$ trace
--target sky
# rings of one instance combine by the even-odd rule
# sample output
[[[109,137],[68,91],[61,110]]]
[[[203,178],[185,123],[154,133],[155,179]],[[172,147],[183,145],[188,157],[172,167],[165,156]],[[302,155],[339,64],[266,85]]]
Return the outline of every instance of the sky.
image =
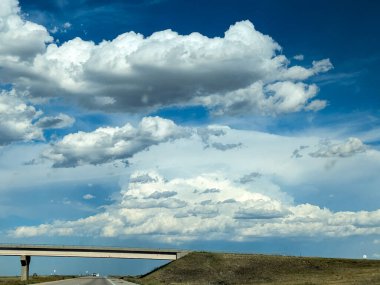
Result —
[[[378,86],[380,54],[379,20],[380,4],[376,1],[279,1],[186,1],[176,0],[117,1],[93,0],[1,0],[0,5],[0,182],[0,243],[87,245],[203,250],[311,256],[380,259],[380,96]],[[105,274],[138,274],[150,270],[164,262],[32,257],[31,272],[40,273],[83,274],[87,271]],[[0,257],[0,275],[15,275],[20,271],[17,257]]]

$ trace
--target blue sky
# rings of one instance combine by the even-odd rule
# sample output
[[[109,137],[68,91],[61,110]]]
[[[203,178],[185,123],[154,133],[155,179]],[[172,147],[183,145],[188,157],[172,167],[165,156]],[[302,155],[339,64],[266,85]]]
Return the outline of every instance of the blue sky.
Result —
[[[0,180],[0,243],[33,243],[182,248],[191,249],[360,258],[364,255],[376,259],[380,258],[380,199],[378,170],[380,166],[380,101],[378,87],[380,53],[379,20],[380,5],[375,1],[153,1],[70,1],[5,0],[0,5]],[[63,273],[100,271],[104,274],[134,274],[153,268],[157,263],[146,261],[108,261],[104,264],[95,260],[41,258],[32,263],[32,272],[49,273],[55,269]],[[17,274],[19,264],[4,256],[0,261],[0,275]]]

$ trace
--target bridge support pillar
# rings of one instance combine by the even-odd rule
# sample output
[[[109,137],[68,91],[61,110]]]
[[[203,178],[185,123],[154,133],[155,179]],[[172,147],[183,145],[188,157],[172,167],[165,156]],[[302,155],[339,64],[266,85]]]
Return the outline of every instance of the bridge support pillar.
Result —
[[[20,255],[21,267],[21,281],[27,281],[29,278],[29,266],[31,259],[31,257],[26,255],[22,255],[21,257]]]

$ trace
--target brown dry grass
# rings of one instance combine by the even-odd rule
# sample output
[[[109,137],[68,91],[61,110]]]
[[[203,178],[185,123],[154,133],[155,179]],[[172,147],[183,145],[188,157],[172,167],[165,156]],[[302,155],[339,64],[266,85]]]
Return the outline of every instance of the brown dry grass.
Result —
[[[182,258],[139,278],[127,278],[133,282],[146,285],[178,284],[195,285],[209,285],[218,284],[222,285],[233,284],[283,284],[287,285],[300,284],[306,285],[317,284],[340,284],[357,285],[380,284],[380,261],[372,260],[339,259],[325,258],[315,258],[261,255],[237,254],[198,253],[191,253]]]
[[[72,278],[75,278],[75,276],[64,276],[54,275],[52,276],[30,276],[29,280],[27,281],[22,281],[21,282],[20,277],[0,277],[0,285],[19,285],[32,284],[46,282],[54,281]]]

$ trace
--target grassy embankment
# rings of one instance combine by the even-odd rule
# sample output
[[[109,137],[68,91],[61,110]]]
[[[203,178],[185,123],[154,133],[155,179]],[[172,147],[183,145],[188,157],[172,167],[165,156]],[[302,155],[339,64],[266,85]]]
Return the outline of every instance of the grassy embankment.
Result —
[[[14,276],[10,277],[0,277],[0,285],[19,285],[32,284],[46,282],[61,280],[66,279],[74,278],[77,276],[64,276],[55,275],[51,276],[30,276],[29,280],[27,281],[21,281],[19,277]]]
[[[380,284],[380,260],[364,260],[296,257],[244,254],[226,254],[195,252],[189,254],[182,258],[157,269],[146,275],[133,278],[123,278],[133,282],[146,285],[179,284],[193,285],[218,284],[222,285],[233,284],[282,284],[287,285],[304,284],[352,284],[359,285]]]

